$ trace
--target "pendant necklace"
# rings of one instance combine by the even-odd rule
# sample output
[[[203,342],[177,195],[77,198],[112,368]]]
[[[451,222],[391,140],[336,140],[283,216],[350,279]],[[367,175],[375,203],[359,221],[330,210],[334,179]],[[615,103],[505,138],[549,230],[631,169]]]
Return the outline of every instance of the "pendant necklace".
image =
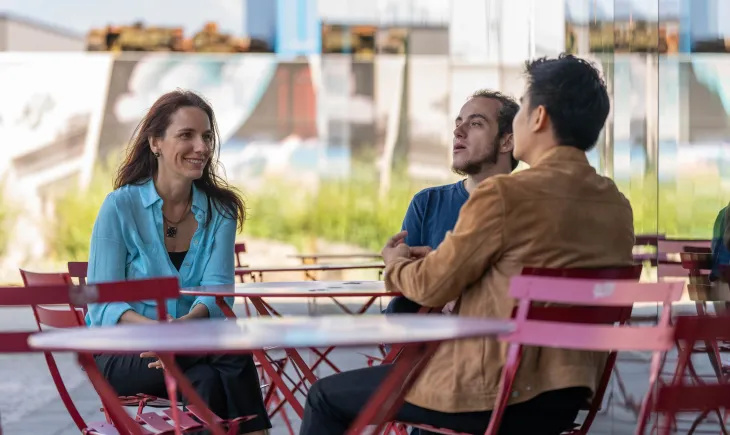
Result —
[[[189,198],[185,208],[180,218],[176,221],[169,220],[163,213],[163,218],[165,222],[166,232],[166,237],[171,238],[175,238],[177,234],[177,227],[186,217],[189,211],[190,202],[190,198]]]

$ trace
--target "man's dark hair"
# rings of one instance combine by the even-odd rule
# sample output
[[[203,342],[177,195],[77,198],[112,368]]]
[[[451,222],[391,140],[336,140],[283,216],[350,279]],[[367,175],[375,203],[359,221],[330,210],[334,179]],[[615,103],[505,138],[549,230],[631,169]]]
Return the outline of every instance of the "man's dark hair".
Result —
[[[592,63],[568,54],[562,54],[557,58],[550,59],[546,57],[526,62],[527,92],[531,111],[540,105],[544,106],[551,120],[555,137],[559,145],[570,146],[586,151],[590,150],[595,145],[609,113],[610,103],[605,83],[599,72]]]
[[[506,134],[510,134],[513,132],[512,125],[513,120],[520,108],[516,101],[512,98],[500,92],[485,89],[481,89],[473,93],[471,98],[482,97],[496,100],[502,103],[502,107],[501,107],[497,117],[498,125],[498,129],[497,138],[500,139]],[[513,153],[511,153],[511,167],[513,171],[519,163],[519,161],[515,159]]]

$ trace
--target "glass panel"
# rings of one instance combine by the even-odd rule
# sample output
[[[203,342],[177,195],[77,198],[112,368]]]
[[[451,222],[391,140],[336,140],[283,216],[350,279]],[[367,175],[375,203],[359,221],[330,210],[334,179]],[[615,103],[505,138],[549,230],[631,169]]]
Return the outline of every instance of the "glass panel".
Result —
[[[701,53],[726,53],[730,52],[730,27],[727,19],[730,15],[730,2],[723,0],[691,0],[691,5],[688,4],[686,9],[689,15],[688,23],[690,28],[691,46],[692,52]],[[690,0],[681,0],[689,3]]]
[[[662,148],[664,169],[661,174],[660,221],[668,234],[679,237],[710,239],[715,218],[720,209],[726,206],[730,191],[727,168],[730,155],[727,150],[727,143],[730,135],[730,65],[728,59],[711,55],[694,55],[676,63],[679,88],[676,117],[680,119],[677,145],[674,150]]]
[[[450,175],[449,167],[443,163],[450,157],[453,119],[453,114],[449,113],[450,67],[448,56],[408,56],[407,88],[408,92],[407,100],[408,122],[408,170],[412,177],[436,181],[444,179]]]

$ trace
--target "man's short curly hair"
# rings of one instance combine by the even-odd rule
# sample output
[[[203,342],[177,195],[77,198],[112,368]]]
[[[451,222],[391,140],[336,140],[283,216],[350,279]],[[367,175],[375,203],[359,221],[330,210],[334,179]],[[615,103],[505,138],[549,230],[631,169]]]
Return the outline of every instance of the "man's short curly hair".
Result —
[[[477,97],[493,99],[502,103],[497,119],[498,125],[498,130],[497,137],[500,138],[507,134],[513,133],[512,124],[513,120],[520,108],[517,102],[512,98],[500,92],[486,89],[481,89],[474,92],[470,98],[475,98]],[[517,166],[519,161],[515,159],[513,153],[511,153],[511,166],[513,171]]]

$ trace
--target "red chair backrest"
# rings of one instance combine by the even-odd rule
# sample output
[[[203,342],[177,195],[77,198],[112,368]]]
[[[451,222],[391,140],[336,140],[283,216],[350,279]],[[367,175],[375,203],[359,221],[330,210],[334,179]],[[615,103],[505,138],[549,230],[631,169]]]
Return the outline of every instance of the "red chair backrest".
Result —
[[[88,266],[88,262],[68,262],[67,267],[68,267],[69,275],[73,278],[77,279],[79,285],[85,285],[87,276]]]
[[[529,345],[570,349],[605,351],[620,350],[666,350],[672,343],[669,334],[669,315],[672,303],[681,299],[684,283],[640,283],[625,281],[610,281],[590,279],[570,279],[550,277],[524,276],[517,276],[512,278],[510,286],[510,296],[520,300],[516,317],[516,331],[505,337],[507,341]],[[586,318],[580,314],[580,309],[574,311],[578,314],[570,316],[572,307],[543,307],[544,310],[560,308],[561,314],[560,322],[534,320],[530,314],[534,301],[584,306],[603,307],[619,307],[629,310],[634,303],[649,302],[665,304],[660,327],[629,327],[615,328],[611,325],[576,325],[575,323],[600,323],[591,318],[589,322],[580,322]]]
[[[655,350],[654,359],[658,361],[658,351],[665,351],[672,346],[670,321],[671,301],[680,300],[683,288],[683,283],[641,284],[636,282],[641,272],[641,265],[624,267],[599,269],[562,269],[551,271],[544,269],[525,269],[522,275],[511,278],[509,295],[518,300],[517,312],[514,316],[515,331],[498,338],[510,343],[504,368],[496,405],[486,433],[496,434],[519,366],[522,345],[567,349],[601,351],[608,353],[594,399],[582,424],[582,431],[588,431],[604,395],[615,363],[617,350]],[[658,302],[666,302],[661,323],[657,328],[615,327],[615,323],[623,324],[630,317],[632,305],[637,302]],[[574,305],[570,306],[534,306],[533,302]]]
[[[240,254],[243,254],[247,252],[245,243],[241,242],[239,243],[235,243],[234,248],[236,267],[243,267],[243,264],[241,259]]]
[[[176,299],[180,297],[179,280],[174,277],[159,278],[102,283],[91,285],[80,286],[68,285],[48,285],[24,287],[0,287],[0,306],[24,306],[53,305],[70,305],[76,307],[90,303],[121,302],[129,302],[147,300],[157,300],[158,318],[166,319],[166,307],[165,303],[167,299]]]
[[[631,308],[622,306],[616,307],[587,306],[575,307],[548,307],[532,306],[529,312],[529,318],[534,320],[557,321],[580,323],[586,323],[609,324],[617,322],[626,322],[631,314]],[[638,281],[644,267],[640,264],[630,266],[607,268],[543,268],[525,267],[522,271],[522,276],[562,277],[560,278],[607,280],[621,280]],[[516,307],[513,316],[518,312]]]
[[[68,305],[62,309],[57,309],[48,308],[38,305],[33,305],[32,308],[39,331],[42,330],[42,326],[46,326],[54,328],[64,328],[80,326],[84,326],[84,310]],[[72,285],[71,277],[66,273],[43,273],[31,272],[21,269],[20,273],[26,287],[47,286],[64,286],[65,292],[68,292],[68,287]]]
[[[640,263],[635,265],[604,268],[544,268],[526,267],[522,269],[521,275],[526,276],[535,276],[554,277],[575,278],[605,280],[632,280],[636,281],[640,278],[643,267]]]
[[[688,246],[684,246],[683,248],[683,252],[689,253],[704,254],[710,254],[713,252],[712,251],[711,247],[704,247]]]
[[[686,274],[693,276],[708,275],[712,268],[712,256],[711,252],[694,252],[686,251],[679,254],[680,256],[680,263]]]
[[[688,249],[711,249],[711,240],[693,239],[666,239],[658,241],[657,275],[660,280],[664,278],[683,278],[687,277],[686,270],[682,267],[681,262],[672,257],[680,254]]]
[[[711,240],[707,239],[660,239],[658,242],[658,252],[665,254],[676,254],[684,251],[686,247],[697,248],[704,248],[711,249]]]

